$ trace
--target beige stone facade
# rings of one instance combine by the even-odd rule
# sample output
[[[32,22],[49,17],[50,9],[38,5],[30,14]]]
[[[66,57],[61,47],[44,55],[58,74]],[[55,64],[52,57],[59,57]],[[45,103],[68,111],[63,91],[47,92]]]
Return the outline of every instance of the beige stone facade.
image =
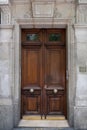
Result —
[[[67,86],[68,90],[67,95],[67,108],[68,112],[67,114],[68,120],[70,127],[72,127],[82,129],[87,129],[87,0],[0,0],[1,17],[0,32],[0,130],[10,130],[14,127],[18,127],[17,126],[20,120],[20,113],[21,95],[20,91],[21,91],[21,40],[21,29],[24,28],[66,28],[67,32],[66,41],[67,39],[67,83],[68,81]]]

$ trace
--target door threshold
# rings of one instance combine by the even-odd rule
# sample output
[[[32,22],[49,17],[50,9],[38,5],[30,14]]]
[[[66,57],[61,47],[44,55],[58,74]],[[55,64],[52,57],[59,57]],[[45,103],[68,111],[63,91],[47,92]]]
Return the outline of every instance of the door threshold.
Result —
[[[22,118],[24,120],[65,120],[65,116],[61,115],[57,116],[53,116],[52,114],[52,116],[50,115],[46,116],[46,119],[45,116],[40,117],[42,116],[38,115],[34,116],[36,115],[23,115]]]
[[[64,128],[68,128],[69,126],[68,121],[66,120],[22,120],[24,119],[20,120],[18,127],[25,127],[23,128],[32,127],[53,127]]]

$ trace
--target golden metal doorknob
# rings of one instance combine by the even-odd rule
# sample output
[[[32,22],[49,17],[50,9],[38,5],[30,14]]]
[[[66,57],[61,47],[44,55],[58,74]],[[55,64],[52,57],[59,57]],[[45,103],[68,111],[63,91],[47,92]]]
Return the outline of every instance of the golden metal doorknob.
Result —
[[[31,87],[30,92],[33,93],[34,91],[33,87],[32,89]]]
[[[59,90],[55,89],[52,91],[56,94],[58,91]]]

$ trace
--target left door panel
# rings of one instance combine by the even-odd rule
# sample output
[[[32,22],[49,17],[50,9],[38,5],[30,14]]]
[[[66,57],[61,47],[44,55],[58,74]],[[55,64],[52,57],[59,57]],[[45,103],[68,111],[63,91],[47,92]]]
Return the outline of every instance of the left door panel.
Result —
[[[27,114],[41,115],[42,111],[41,113],[41,95],[42,97],[41,92],[41,68],[42,70],[41,65],[42,67],[41,62],[41,58],[42,54],[41,56],[42,51],[40,42],[36,42],[38,43],[38,45],[35,43],[31,41],[31,39],[27,39],[30,41],[26,42],[27,41],[23,42],[22,47],[22,115],[29,115]],[[33,35],[33,31],[31,35],[32,37]],[[27,33],[28,37],[29,38],[29,36]]]

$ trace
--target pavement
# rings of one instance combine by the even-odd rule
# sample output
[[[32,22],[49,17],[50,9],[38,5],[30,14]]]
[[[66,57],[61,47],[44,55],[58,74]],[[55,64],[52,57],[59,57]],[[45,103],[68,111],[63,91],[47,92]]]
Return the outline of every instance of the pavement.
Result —
[[[12,130],[75,130],[72,128],[15,128]]]

